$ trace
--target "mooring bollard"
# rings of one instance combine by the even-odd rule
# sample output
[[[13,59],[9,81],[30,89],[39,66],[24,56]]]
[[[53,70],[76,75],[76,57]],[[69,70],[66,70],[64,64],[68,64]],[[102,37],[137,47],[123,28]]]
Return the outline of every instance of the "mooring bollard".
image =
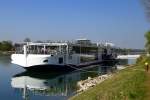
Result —
[[[149,67],[149,66],[148,62],[145,62],[145,69],[148,73]]]

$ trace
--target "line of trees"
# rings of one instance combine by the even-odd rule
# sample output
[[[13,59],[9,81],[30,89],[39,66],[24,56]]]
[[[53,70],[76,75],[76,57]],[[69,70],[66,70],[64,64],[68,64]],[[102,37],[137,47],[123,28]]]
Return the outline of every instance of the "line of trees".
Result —
[[[1,42],[0,43],[0,51],[11,51],[15,48],[14,47],[11,41],[3,41]]]
[[[1,41],[0,44],[0,51],[3,51],[1,52],[6,51],[15,51],[15,44],[12,43],[14,42],[7,40],[9,41]],[[30,38],[26,38],[22,41],[27,42],[31,42]]]
[[[14,43],[11,41],[1,41],[0,44],[0,51],[15,51],[16,43]],[[128,53],[143,52],[144,52],[146,51],[139,49],[132,49],[118,48],[114,48],[114,51],[117,53],[121,53],[121,54],[125,53],[123,54]],[[146,33],[145,36],[147,40],[146,47],[150,54],[150,31]],[[88,52],[92,50],[96,50],[96,48],[89,48],[88,50],[84,48],[83,47],[81,51],[84,52]],[[31,42],[30,38],[26,38],[22,41],[27,42]],[[76,52],[81,52],[79,51],[80,49],[79,48],[75,48],[74,49],[78,51]],[[40,42],[39,40],[38,42]]]

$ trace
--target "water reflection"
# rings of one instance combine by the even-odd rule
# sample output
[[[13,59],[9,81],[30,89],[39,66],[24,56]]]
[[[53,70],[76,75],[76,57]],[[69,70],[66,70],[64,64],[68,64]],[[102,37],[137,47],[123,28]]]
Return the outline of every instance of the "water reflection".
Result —
[[[2,56],[1,54],[0,59],[0,64],[3,64],[5,66],[9,66],[11,63],[10,64],[11,60],[10,56]]]
[[[73,84],[75,80],[76,81],[79,80],[80,76],[79,77],[79,73],[75,73],[67,75],[68,74],[62,74],[64,75],[59,74],[43,73],[41,74],[28,72],[24,72],[19,74],[18,74],[13,77],[11,83],[12,87],[14,88],[18,88],[22,89],[23,94],[23,98],[29,98],[30,93],[31,91],[34,95],[38,95],[53,96],[68,96],[70,92],[71,93],[75,88],[75,84]]]
[[[77,83],[79,80],[83,80],[90,76],[90,77],[94,77],[100,74],[104,74],[109,72],[112,71],[113,66],[96,66],[94,67],[89,69],[85,69],[83,70],[66,73],[48,72],[41,73],[33,72],[29,72],[27,71],[14,75],[11,80],[11,86],[16,89],[21,89],[22,95],[23,98],[27,100],[28,99],[32,96],[42,95],[43,96],[61,96],[66,97],[66,99],[70,96],[76,93],[77,87]]]
[[[117,66],[118,65],[126,65],[135,64],[136,60],[137,59],[119,59]]]

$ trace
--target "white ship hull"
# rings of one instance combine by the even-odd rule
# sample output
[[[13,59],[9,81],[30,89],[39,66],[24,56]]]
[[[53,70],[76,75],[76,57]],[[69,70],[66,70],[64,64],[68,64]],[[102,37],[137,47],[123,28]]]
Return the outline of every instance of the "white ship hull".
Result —
[[[64,57],[60,55],[60,56],[44,55],[30,54],[26,56],[23,54],[12,54],[11,59],[12,59],[12,63],[21,66],[26,69],[34,69],[43,70],[43,69],[45,70],[50,69],[63,70],[67,70],[74,69],[74,71],[77,67],[77,69],[80,68],[87,66],[101,63],[101,60],[97,60],[83,63],[80,63],[79,55],[74,55],[71,60],[67,60],[65,63],[63,59],[63,63],[59,64],[59,59],[57,58],[64,58]]]
[[[54,55],[56,56],[50,55],[34,54],[29,54],[25,56],[24,54],[12,54],[11,59],[12,59],[12,63],[25,67],[35,66],[42,65],[52,65],[50,64],[55,65],[62,65],[71,64],[75,65],[73,64],[77,64],[79,63],[78,59],[78,55],[73,55],[72,59],[70,60],[66,59],[68,60],[66,61],[64,56],[62,55]],[[62,59],[62,61],[58,61],[60,60],[61,57]]]

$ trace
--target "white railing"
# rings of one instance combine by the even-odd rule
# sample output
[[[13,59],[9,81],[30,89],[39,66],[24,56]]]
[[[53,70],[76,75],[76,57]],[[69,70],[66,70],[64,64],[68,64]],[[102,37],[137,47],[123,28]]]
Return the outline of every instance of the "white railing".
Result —
[[[117,59],[136,59],[141,56],[139,55],[119,55],[118,54]]]

